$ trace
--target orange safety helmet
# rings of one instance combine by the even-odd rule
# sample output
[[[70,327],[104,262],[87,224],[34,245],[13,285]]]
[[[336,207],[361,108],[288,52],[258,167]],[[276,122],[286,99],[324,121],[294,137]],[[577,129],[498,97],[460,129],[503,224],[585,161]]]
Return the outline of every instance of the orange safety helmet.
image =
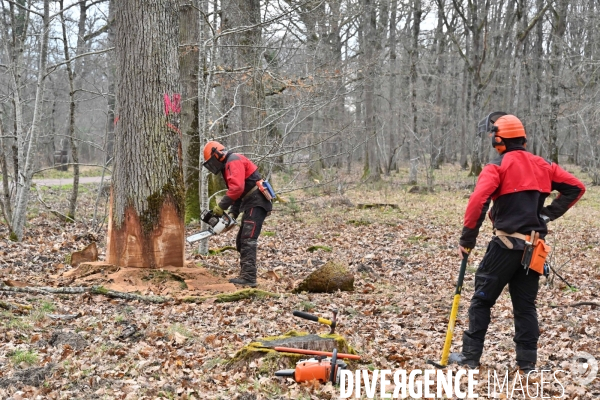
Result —
[[[489,133],[492,142],[492,146],[501,154],[506,150],[506,145],[503,139],[508,139],[523,138],[526,143],[526,134],[522,123],[516,116],[508,114],[504,112],[492,112],[485,118],[478,123],[478,134]]]
[[[225,164],[224,163],[226,155],[225,147],[220,143],[216,141],[210,141],[204,146],[203,153],[205,162],[202,165],[208,169],[212,173],[216,175],[223,170]]]
[[[222,144],[216,141],[210,141],[204,146],[203,153],[205,162],[209,160],[214,153],[217,160],[221,161],[224,156],[223,152],[225,148]]]
[[[504,115],[497,119],[494,124],[496,128],[495,132],[495,136],[504,139],[520,138],[521,137],[526,138],[526,133],[524,127],[522,123],[516,116],[512,115]]]

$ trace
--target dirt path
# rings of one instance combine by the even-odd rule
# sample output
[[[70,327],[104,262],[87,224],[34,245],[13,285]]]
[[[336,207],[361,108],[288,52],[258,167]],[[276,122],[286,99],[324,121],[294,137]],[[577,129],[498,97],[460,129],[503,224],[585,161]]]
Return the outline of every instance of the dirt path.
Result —
[[[33,182],[39,185],[48,186],[56,186],[72,184],[74,178],[70,177],[71,178],[49,179],[33,179]],[[95,177],[80,177],[79,182],[80,184],[97,183],[101,182],[102,177],[97,176]],[[105,176],[103,181],[110,181],[111,176]]]

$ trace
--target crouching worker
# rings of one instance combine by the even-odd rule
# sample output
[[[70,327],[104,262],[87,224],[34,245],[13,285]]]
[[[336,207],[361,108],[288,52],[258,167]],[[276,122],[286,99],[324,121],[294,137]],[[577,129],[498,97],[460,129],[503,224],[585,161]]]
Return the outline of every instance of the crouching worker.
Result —
[[[464,225],[459,243],[459,254],[466,253],[475,246],[478,234],[491,200],[493,204],[489,214],[494,230],[494,235],[476,272],[474,293],[468,310],[469,328],[463,334],[463,352],[451,354],[449,361],[474,368],[479,366],[491,314],[491,309],[507,284],[512,302],[515,332],[516,361],[521,371],[528,373],[536,368],[539,328],[535,302],[537,296],[540,275],[545,273],[545,257],[549,250],[543,240],[547,232],[547,223],[560,217],[581,198],[586,190],[582,182],[556,164],[525,151],[526,133],[521,121],[515,116],[500,112],[494,112],[481,121],[478,128],[480,134],[488,133],[492,138],[491,143],[500,155],[484,168],[470,197],[464,218]],[[560,193],[548,206],[543,207],[547,197],[554,189]]]
[[[221,172],[228,190],[211,212],[220,217],[228,208],[231,216],[235,219],[243,212],[241,225],[236,238],[236,247],[240,255],[240,262],[241,270],[239,276],[228,281],[232,283],[245,286],[255,287],[257,280],[257,268],[256,264],[257,250],[257,240],[260,234],[263,222],[272,209],[272,203],[262,192],[256,184],[262,179],[257,166],[244,155],[226,151],[223,145],[215,141],[210,141],[205,146],[203,152],[205,162],[202,165],[215,175]]]

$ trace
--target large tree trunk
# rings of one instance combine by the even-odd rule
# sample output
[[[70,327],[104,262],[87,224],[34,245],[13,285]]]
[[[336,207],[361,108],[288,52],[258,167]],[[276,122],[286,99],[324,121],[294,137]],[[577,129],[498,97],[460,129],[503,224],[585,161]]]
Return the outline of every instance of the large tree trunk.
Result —
[[[199,60],[197,43],[199,36],[199,12],[194,8],[197,4],[197,0],[180,0],[179,12],[180,20],[180,45],[179,49],[180,71],[182,90],[181,130],[183,134],[183,153],[185,157],[184,171],[186,187],[186,194],[185,205],[186,213],[185,217],[186,223],[193,219],[199,220],[201,215],[199,196],[199,160],[202,145],[200,141],[198,125],[198,71]]]
[[[180,267],[184,262],[184,192],[179,122],[180,106],[178,55],[178,9],[168,0],[119,0],[115,5],[117,77],[117,115],[114,170],[107,244],[107,262],[120,266],[157,268],[170,265]]]
[[[115,82],[116,78],[115,73],[115,57],[112,51],[108,56],[109,57],[108,80],[107,117],[107,128],[105,146],[105,166],[108,166],[114,159],[114,148],[115,114],[116,101],[115,96]],[[115,32],[116,30],[114,21],[115,17],[116,0],[109,0],[109,7],[108,15],[107,46],[114,46],[115,42]]]

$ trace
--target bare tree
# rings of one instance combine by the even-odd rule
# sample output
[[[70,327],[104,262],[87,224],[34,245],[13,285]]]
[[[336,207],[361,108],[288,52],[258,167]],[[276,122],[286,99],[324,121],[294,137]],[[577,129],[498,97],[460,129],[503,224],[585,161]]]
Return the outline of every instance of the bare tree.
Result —
[[[11,74],[11,78],[13,97],[13,103],[15,110],[15,122],[18,151],[17,158],[18,167],[15,171],[16,195],[14,210],[10,227],[12,240],[21,240],[23,236],[32,177],[33,175],[37,141],[40,131],[40,126],[42,102],[46,77],[46,69],[48,58],[48,41],[50,25],[50,0],[44,0],[42,13],[35,13],[42,18],[41,31],[41,40],[39,40],[39,52],[36,87],[32,115],[32,121],[29,129],[25,128],[23,118],[23,103],[21,97],[21,75],[24,69],[22,53],[25,39],[22,35],[26,35],[27,22],[30,10],[16,13],[14,9],[12,14],[23,21],[22,32],[17,31],[13,32],[20,38],[15,37],[13,51]],[[5,36],[9,35],[5,29]]]

